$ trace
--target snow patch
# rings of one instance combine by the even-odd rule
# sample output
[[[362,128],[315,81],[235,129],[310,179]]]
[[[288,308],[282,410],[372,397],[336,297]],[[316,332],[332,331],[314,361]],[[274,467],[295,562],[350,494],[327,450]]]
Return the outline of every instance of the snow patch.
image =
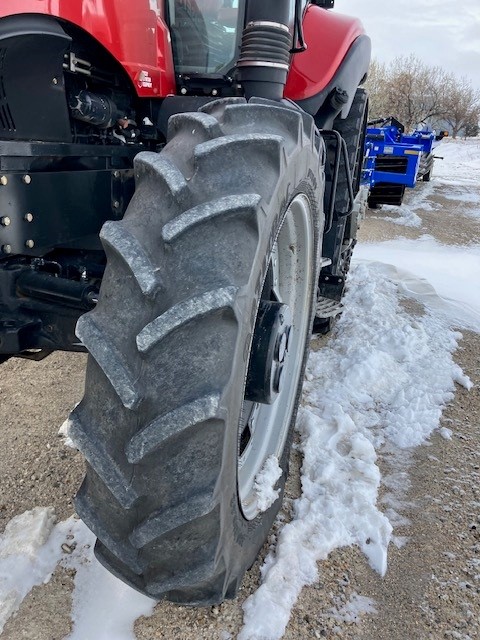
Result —
[[[38,507],[15,517],[7,524],[4,533],[0,535],[0,634],[10,616],[17,611],[22,601],[34,586],[48,582],[62,554],[61,545],[64,535],[53,530],[55,519],[53,508],[49,507],[45,508]]]
[[[375,606],[375,601],[371,599],[353,592],[349,601],[343,604],[339,604],[338,608],[331,610],[332,616],[335,620],[349,624],[358,624],[361,620],[362,615],[367,614],[376,614],[377,610]]]
[[[44,545],[52,530],[55,522],[55,515],[52,507],[45,508],[35,507],[34,509],[15,517],[6,525],[4,533],[0,537],[0,559],[4,559],[16,554],[26,555],[30,560],[34,560],[39,549]]]
[[[63,437],[65,446],[73,449],[78,450],[78,448],[72,438],[70,434],[71,424],[71,420],[69,416],[63,423],[59,429],[58,434],[61,437]],[[78,406],[77,402],[72,409],[72,411]]]
[[[435,161],[434,176],[436,181],[446,184],[470,186],[478,187],[480,183],[480,156],[479,152],[480,144],[478,139],[460,140],[443,140],[441,147],[440,145],[438,152],[444,159]]]
[[[15,517],[7,524],[4,533],[0,535],[0,634],[9,617],[17,611],[23,600],[34,586],[48,582],[58,565],[75,570],[72,617],[74,628],[67,640],[135,640],[133,629],[134,622],[140,615],[151,615],[155,604],[152,600],[138,593],[114,577],[95,560],[93,552],[95,537],[80,520],[73,517],[54,526],[55,517],[53,508],[36,508]]]
[[[85,640],[91,638],[97,640],[136,640],[133,628],[135,620],[141,616],[148,616],[152,614],[155,604],[153,600],[137,592],[110,574],[94,557],[95,536],[81,521],[77,521],[75,528],[75,538],[76,546],[72,554],[64,558],[62,565],[75,570],[72,616],[74,628],[67,640]]]
[[[60,436],[64,439],[64,444],[68,447],[76,450],[78,449],[70,435],[71,420],[68,417],[64,422],[59,429],[58,434]]]
[[[369,216],[373,218],[378,218],[402,226],[417,228],[422,227],[422,219],[415,213],[413,209],[404,204],[400,206],[384,205],[383,204],[382,211],[397,214],[394,216]]]
[[[254,485],[258,509],[262,512],[267,511],[274,503],[278,498],[280,493],[280,489],[275,489],[275,485],[282,475],[283,472],[276,456],[272,455],[266,459],[261,471],[256,475]]]
[[[359,244],[356,248],[353,261],[359,263],[366,260],[376,262],[375,269],[382,272],[392,280],[401,285],[401,289],[408,297],[413,297],[448,318],[452,325],[480,332],[480,288],[473,284],[480,282],[480,245],[459,246],[443,245],[430,236],[425,235],[417,240],[397,239],[376,244],[372,243]]]
[[[452,439],[452,431],[449,429],[445,427],[441,427],[439,430],[439,432],[443,439],[450,440]]]

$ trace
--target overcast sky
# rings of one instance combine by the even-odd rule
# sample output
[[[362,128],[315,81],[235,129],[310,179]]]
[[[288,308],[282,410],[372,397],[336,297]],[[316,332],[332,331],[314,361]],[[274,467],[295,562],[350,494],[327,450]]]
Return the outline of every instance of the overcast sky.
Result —
[[[478,89],[480,86],[480,0],[335,0],[335,9],[340,12],[360,17],[373,43],[373,55],[381,61],[388,62],[398,55],[413,53],[430,65],[438,65],[459,75],[466,75]]]

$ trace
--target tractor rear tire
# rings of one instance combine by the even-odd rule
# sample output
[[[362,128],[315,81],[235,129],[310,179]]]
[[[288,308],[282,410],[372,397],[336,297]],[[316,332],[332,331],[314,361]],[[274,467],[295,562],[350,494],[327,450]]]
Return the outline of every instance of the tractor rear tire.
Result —
[[[212,605],[235,595],[244,574],[253,563],[280,507],[288,468],[289,449],[302,386],[315,305],[323,218],[324,149],[311,117],[292,107],[257,99],[248,102],[234,98],[209,103],[198,112],[175,115],[169,121],[169,141],[161,153],[142,152],[135,158],[136,191],[122,222],[107,222],[100,233],[108,261],[97,308],[80,318],[76,332],[89,351],[85,396],[70,416],[70,435],[86,458],[86,476],[75,500],[77,512],[97,537],[96,556],[113,574],[148,596],[191,605]],[[262,505],[255,482],[268,459],[282,469],[276,487],[278,496]],[[275,347],[275,356],[259,356],[260,328]],[[266,308],[274,313],[277,330],[263,320]],[[265,402],[273,384],[273,403]],[[284,384],[280,384],[282,360]]]

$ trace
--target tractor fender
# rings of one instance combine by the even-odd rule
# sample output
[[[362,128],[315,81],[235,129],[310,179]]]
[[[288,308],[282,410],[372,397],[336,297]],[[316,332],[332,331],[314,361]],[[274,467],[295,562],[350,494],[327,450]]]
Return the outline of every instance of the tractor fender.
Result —
[[[324,105],[328,96],[336,89],[346,92],[348,97],[341,110],[341,117],[347,117],[358,86],[367,75],[371,56],[371,43],[360,20],[329,11],[310,4],[305,13],[303,22],[304,36],[307,47],[306,51],[294,55],[285,90],[285,97],[297,102],[304,110],[313,115],[317,114]]]

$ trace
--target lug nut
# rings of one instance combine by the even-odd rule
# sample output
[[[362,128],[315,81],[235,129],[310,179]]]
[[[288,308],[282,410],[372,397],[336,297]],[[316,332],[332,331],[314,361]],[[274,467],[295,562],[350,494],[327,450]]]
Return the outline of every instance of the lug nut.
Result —
[[[8,182],[8,180],[7,176],[4,175],[0,177],[0,184],[4,186],[6,186]]]
[[[34,218],[33,214],[29,212],[30,213],[26,213],[24,217],[24,220],[30,223],[32,222]]]
[[[7,216],[3,216],[0,220],[0,224],[4,226],[9,226],[11,223],[11,219]]]
[[[31,176],[27,174],[25,175],[24,175],[22,179],[25,184],[30,184],[31,182]]]
[[[2,246],[2,252],[6,254],[10,254],[12,252],[12,248],[11,245],[7,244],[6,244]]]
[[[25,246],[30,249],[32,249],[33,248],[35,244],[33,240],[31,239],[29,239],[25,242]]]

